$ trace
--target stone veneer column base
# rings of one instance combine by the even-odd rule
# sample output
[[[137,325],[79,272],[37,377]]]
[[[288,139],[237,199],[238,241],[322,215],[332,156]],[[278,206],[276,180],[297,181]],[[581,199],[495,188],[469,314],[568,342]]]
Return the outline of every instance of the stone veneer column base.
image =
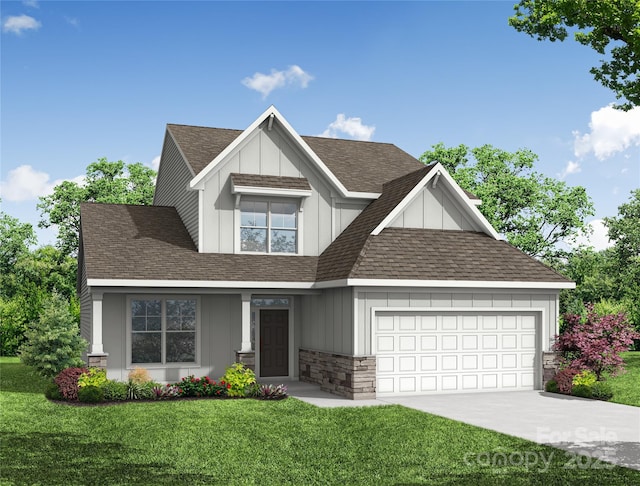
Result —
[[[352,399],[371,399],[376,397],[375,389],[376,377],[376,363],[375,356],[353,356],[302,349],[299,349],[299,380],[321,385],[321,390]]]
[[[255,351],[244,352],[240,351],[236,351],[235,356],[235,362],[242,363],[245,367],[250,369],[255,372]]]
[[[88,367],[92,367],[99,368],[106,370],[107,368],[107,363],[108,353],[102,353],[98,354],[87,354],[87,361]]]
[[[543,352],[542,355],[543,381],[543,391],[545,388],[547,383],[552,380],[556,373],[558,372],[560,364],[560,353],[556,352]]]

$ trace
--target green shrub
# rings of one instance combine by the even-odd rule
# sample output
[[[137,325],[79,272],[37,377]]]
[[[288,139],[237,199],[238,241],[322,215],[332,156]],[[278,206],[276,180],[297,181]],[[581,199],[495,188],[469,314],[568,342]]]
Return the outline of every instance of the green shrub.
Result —
[[[247,368],[246,369],[242,363],[235,363],[225,370],[225,375],[218,380],[228,385],[227,390],[228,397],[245,397],[250,389],[256,382],[255,374],[251,369]]]
[[[591,398],[592,396],[592,387],[587,385],[580,384],[578,385],[574,385],[572,388],[572,395],[579,397],[586,398]]]
[[[78,401],[86,403],[98,403],[104,401],[104,395],[102,389],[96,386],[90,385],[82,387],[78,390]]]
[[[590,387],[595,383],[596,383],[597,379],[596,375],[593,371],[589,370],[584,370],[574,376],[572,380],[572,384],[575,388],[575,386],[584,385]]]
[[[127,395],[128,389],[127,383],[111,380],[106,380],[101,386],[104,396],[104,400],[109,401],[123,401],[127,399]]]
[[[556,380],[551,380],[549,381],[548,381],[545,387],[545,391],[552,393],[560,393],[559,391],[558,384]]]
[[[598,381],[591,387],[592,398],[600,400],[606,401],[610,400],[613,396],[613,389],[609,383],[602,381]]]
[[[23,363],[36,369],[38,373],[46,377],[52,377],[57,375],[66,368],[84,365],[80,355],[86,349],[87,343],[79,334],[79,329],[73,316],[70,312],[68,303],[60,294],[54,293],[50,300],[46,301],[42,312],[38,320],[31,323],[29,329],[25,332],[26,341],[20,348],[20,358]]]
[[[80,388],[87,386],[95,386],[100,388],[103,384],[107,382],[106,370],[98,368],[90,368],[88,372],[81,375],[78,380],[78,384]]]
[[[51,400],[61,400],[63,399],[62,395],[59,390],[58,385],[54,383],[50,383],[45,390],[45,397]]]
[[[143,383],[139,383],[129,380],[126,385],[127,385],[127,399],[132,400],[139,400],[150,399],[155,398],[154,388],[161,385],[152,381],[148,381]]]

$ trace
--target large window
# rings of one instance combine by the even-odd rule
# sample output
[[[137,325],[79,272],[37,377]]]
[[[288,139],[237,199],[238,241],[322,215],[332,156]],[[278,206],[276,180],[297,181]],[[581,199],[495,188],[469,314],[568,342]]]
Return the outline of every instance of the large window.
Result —
[[[191,363],[196,361],[197,305],[197,298],[130,298],[131,340],[131,364],[151,363],[155,364],[178,363]]]
[[[242,200],[240,205],[241,213],[240,235],[241,243],[241,251],[269,253],[297,253],[297,203],[287,202]]]

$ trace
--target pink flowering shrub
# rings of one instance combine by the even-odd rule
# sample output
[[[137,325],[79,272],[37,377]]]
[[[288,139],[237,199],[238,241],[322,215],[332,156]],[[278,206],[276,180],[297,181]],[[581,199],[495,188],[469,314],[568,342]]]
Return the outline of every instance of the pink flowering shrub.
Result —
[[[599,316],[594,310],[593,304],[587,306],[587,315],[584,320],[580,315],[565,315],[566,329],[557,339],[554,348],[562,353],[565,361],[570,367],[579,370],[592,370],[599,381],[605,371],[614,375],[624,371],[624,363],[619,353],[629,350],[635,339],[640,339],[640,333],[635,331],[624,313]]]

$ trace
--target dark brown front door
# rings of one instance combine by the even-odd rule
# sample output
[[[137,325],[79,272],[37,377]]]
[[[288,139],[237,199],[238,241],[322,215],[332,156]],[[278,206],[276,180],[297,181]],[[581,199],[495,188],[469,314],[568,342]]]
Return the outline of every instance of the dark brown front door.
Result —
[[[260,376],[266,377],[271,376],[288,376],[289,372],[288,367],[288,309],[279,310],[273,309],[260,309]]]

